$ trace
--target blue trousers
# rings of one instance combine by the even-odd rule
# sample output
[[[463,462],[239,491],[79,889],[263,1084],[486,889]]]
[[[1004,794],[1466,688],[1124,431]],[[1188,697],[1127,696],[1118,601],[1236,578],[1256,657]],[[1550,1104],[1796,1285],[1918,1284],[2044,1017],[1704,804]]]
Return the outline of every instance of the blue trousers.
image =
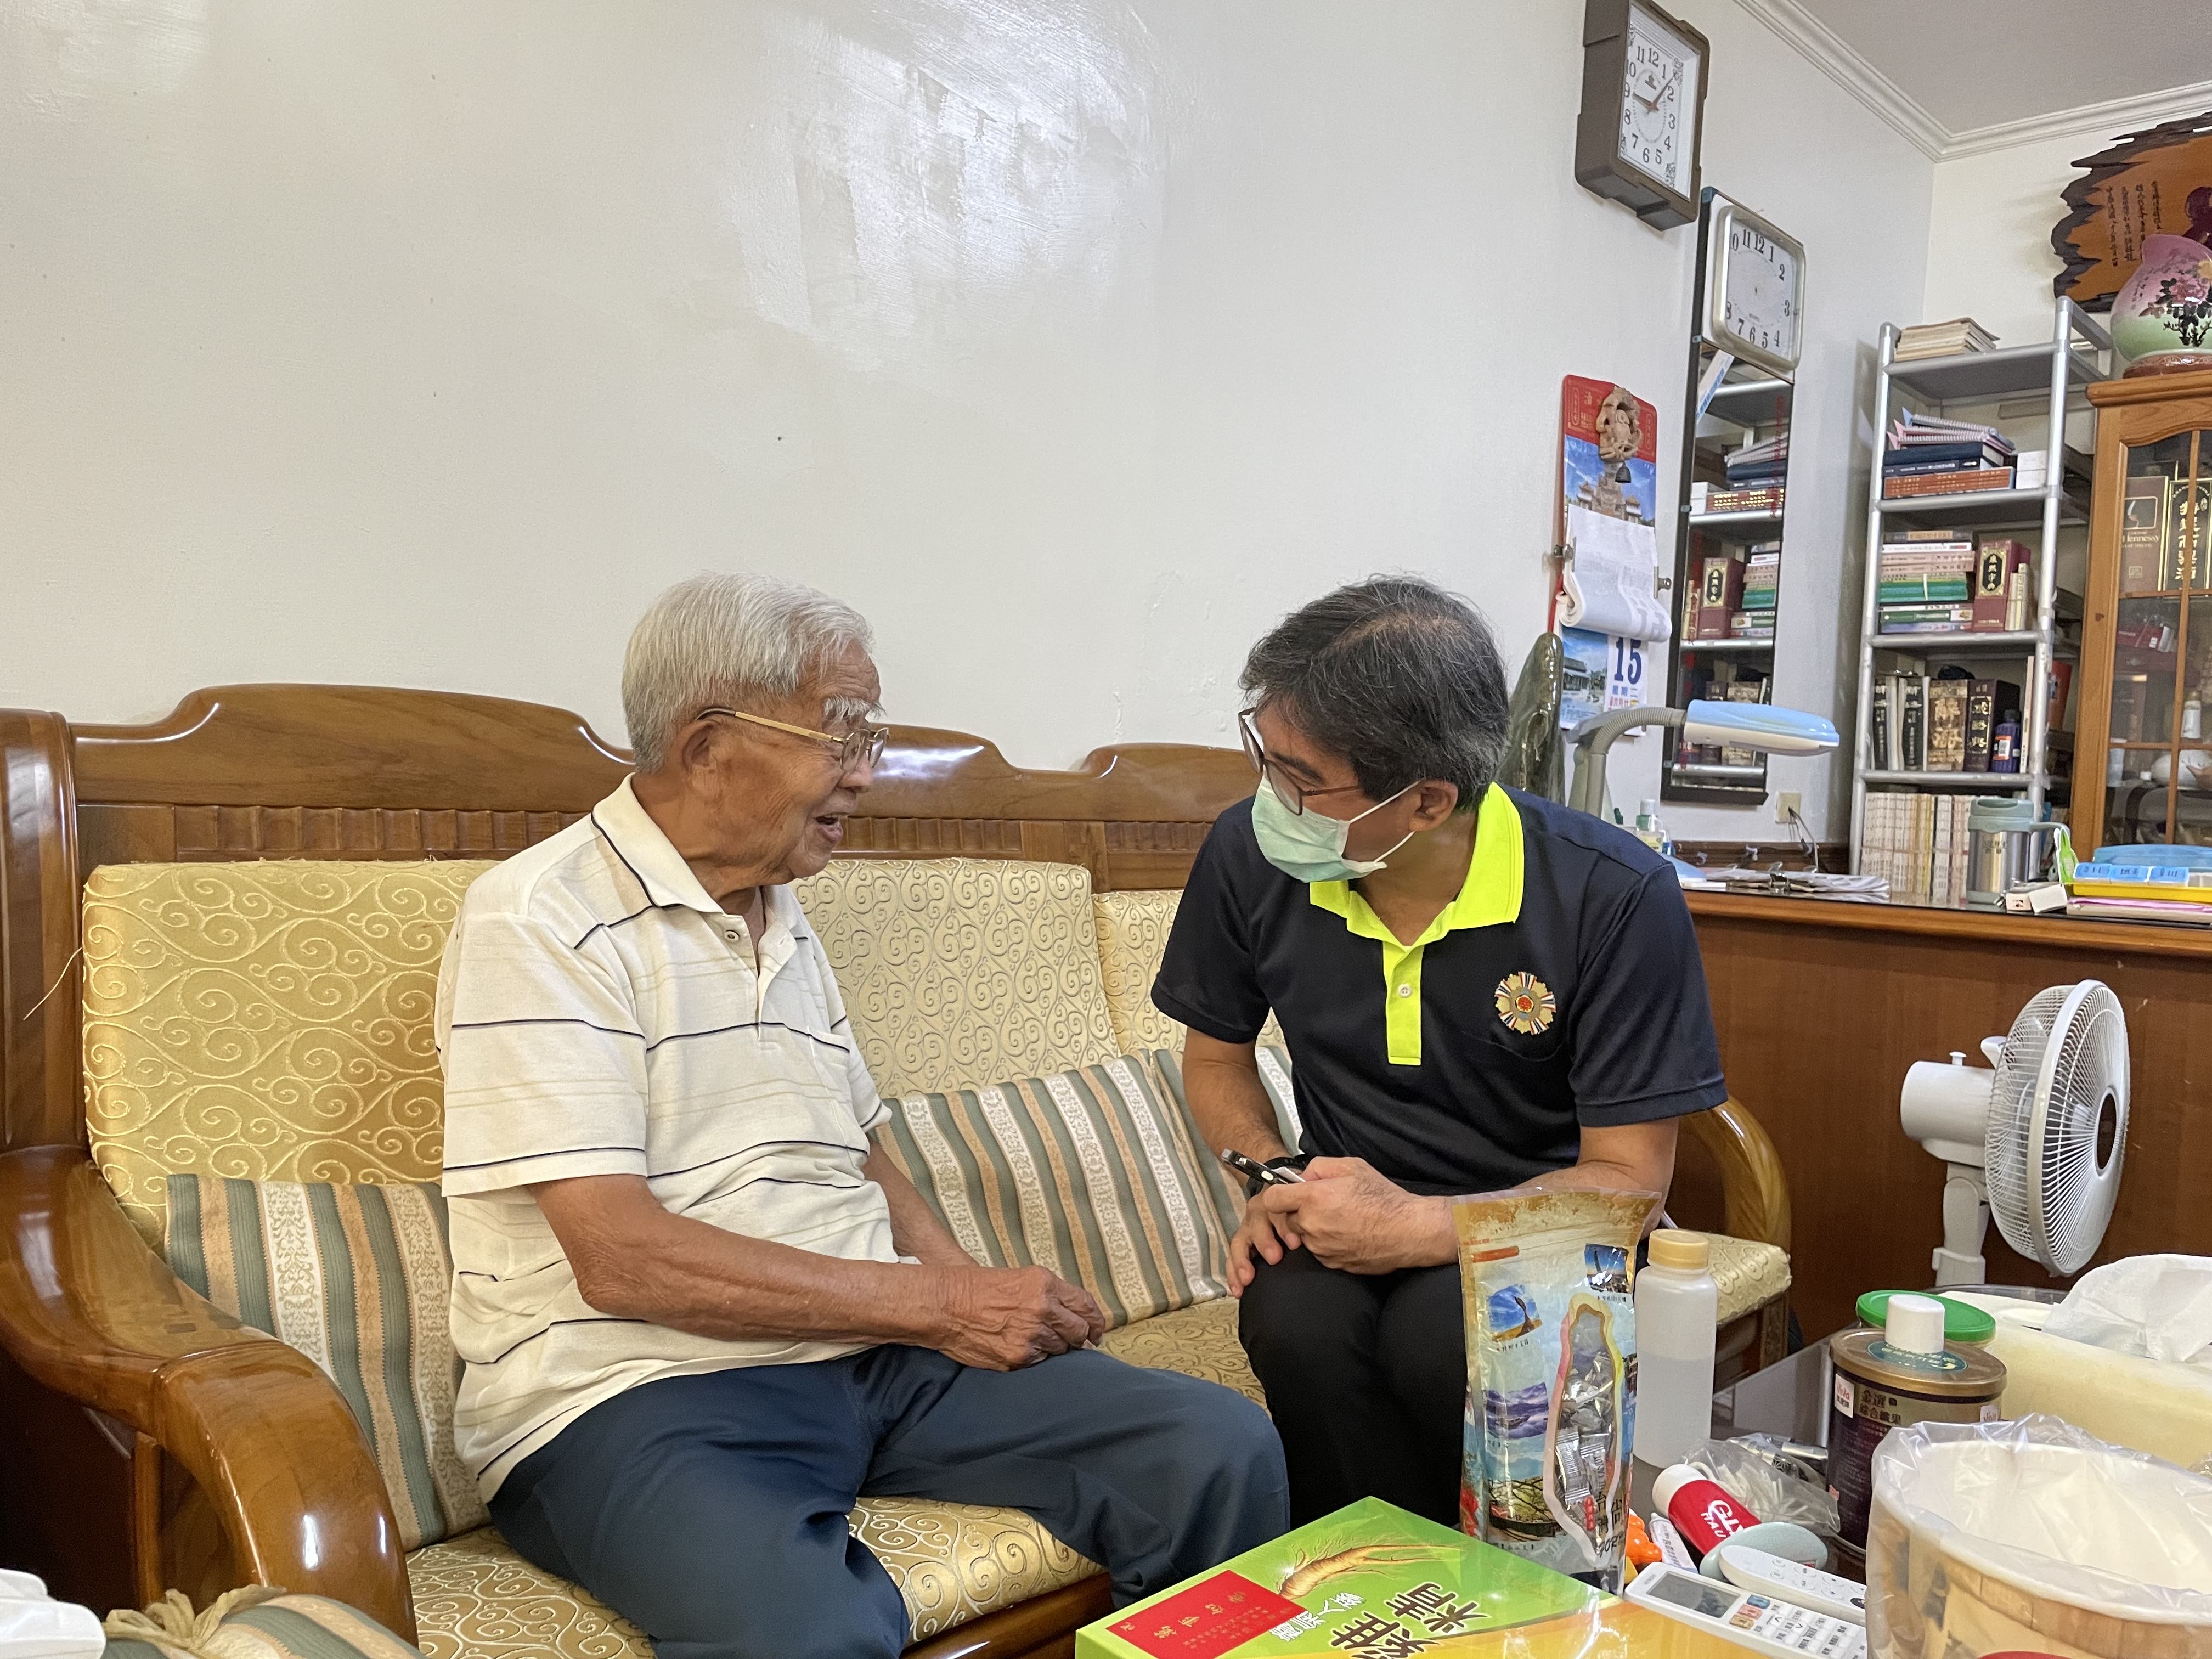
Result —
[[[1287,1530],[1287,1485],[1279,1439],[1266,1414],[1232,1390],[1179,1375],[1127,1365],[1094,1350],[1070,1352],[1012,1373],[970,1369],[931,1350],[889,1345],[811,1364],[736,1369],[647,1382],[592,1408],[512,1471],[489,1504],[501,1532],[531,1561],[584,1586],[646,1630],[661,1659],[892,1659],[911,1639],[902,1597],[882,1565],[847,1531],[847,1516],[859,1494],[898,1495],[1020,1509],[1110,1573],[1118,1605],[1147,1595]]]

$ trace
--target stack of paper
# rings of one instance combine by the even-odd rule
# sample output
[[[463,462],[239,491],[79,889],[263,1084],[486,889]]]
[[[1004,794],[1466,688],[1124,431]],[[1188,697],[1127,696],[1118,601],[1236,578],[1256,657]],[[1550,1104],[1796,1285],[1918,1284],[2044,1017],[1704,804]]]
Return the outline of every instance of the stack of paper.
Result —
[[[1900,331],[1893,361],[1907,361],[1990,350],[1997,340],[1972,319],[1964,317],[1946,322],[1911,325]]]

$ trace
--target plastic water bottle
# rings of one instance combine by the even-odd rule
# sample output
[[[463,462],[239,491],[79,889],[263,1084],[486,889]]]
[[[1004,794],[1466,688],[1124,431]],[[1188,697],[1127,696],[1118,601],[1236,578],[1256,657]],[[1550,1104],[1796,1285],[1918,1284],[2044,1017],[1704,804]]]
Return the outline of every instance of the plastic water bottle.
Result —
[[[1633,1453],[1637,1461],[1658,1469],[1678,1462],[1710,1435],[1714,1384],[1717,1287],[1709,1271],[1710,1245],[1703,1234],[1662,1229],[1650,1237],[1648,1265],[1636,1275],[1634,1289],[1638,1376]]]

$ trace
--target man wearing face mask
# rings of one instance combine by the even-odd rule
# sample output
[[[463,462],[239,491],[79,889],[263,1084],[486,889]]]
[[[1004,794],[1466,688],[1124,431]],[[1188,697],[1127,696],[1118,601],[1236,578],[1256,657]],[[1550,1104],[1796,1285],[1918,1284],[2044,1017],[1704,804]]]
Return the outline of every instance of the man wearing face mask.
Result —
[[[1260,777],[1256,797],[1223,813],[1196,859],[1152,994],[1157,1006],[1188,1027],[1183,1070],[1190,1108],[1211,1146],[1303,1171],[1303,1182],[1255,1188],[1231,1250],[1242,1338],[1284,1443],[1296,1523],[1372,1494],[1449,1525],[1456,1520],[1466,1378],[1453,1199],[1508,1189],[1668,1190],[1679,1119],[1726,1098],[1698,945],[1672,866],[1632,837],[1595,817],[1495,783],[1508,727],[1504,672],[1486,623],[1465,601],[1417,578],[1378,578],[1331,592],[1285,619],[1247,658],[1243,739]],[[1254,1044],[1272,1008],[1291,1052],[1302,1145],[1286,1147],[1257,1071]]]

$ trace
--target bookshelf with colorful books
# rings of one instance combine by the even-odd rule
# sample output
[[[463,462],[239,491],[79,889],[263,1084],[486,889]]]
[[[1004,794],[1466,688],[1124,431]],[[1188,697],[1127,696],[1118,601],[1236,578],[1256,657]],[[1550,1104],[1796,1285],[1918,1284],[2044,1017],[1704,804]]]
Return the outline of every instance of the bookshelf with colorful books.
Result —
[[[2056,302],[2049,342],[2002,348],[1970,319],[1881,331],[1872,419],[1883,448],[1869,483],[1858,668],[1850,835],[1855,872],[1887,878],[1893,902],[1962,905],[1968,811],[1976,795],[2025,795],[2037,814],[2065,815],[2070,782],[2072,690],[2082,640],[2083,536],[2090,501],[2087,387],[2112,372],[2110,338],[2097,322],[2064,299]]]

